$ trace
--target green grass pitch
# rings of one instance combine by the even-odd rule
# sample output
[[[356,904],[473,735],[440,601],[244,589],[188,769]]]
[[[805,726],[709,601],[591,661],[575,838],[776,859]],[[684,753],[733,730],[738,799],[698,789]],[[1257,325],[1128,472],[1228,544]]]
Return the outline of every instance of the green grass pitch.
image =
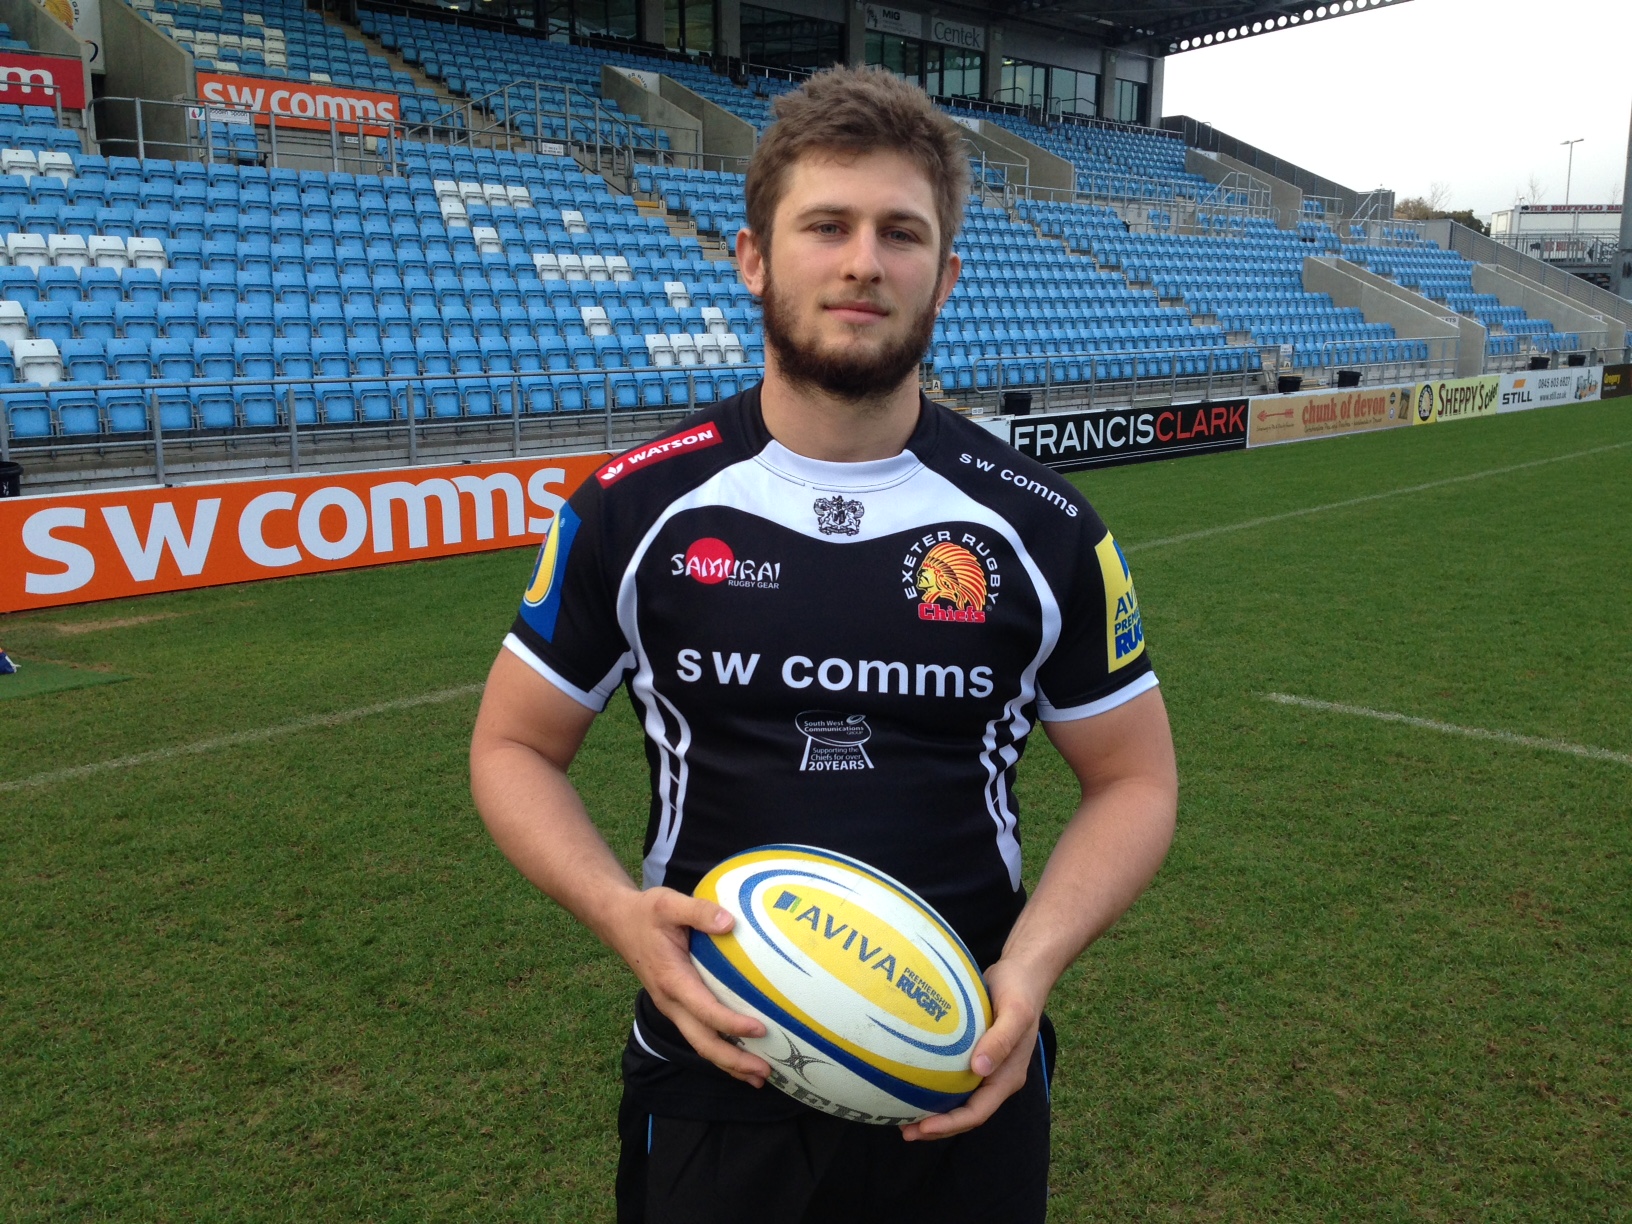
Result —
[[[1128,550],[1180,752],[1180,832],[1150,893],[1061,982],[1050,1007],[1061,1033],[1055,1114],[1052,1220],[1627,1220],[1632,1192],[1632,767],[1264,701],[1271,691],[1632,753],[1632,445],[1632,400],[1077,475]],[[617,1072],[633,979],[618,961],[516,875],[488,841],[468,799],[465,752],[476,697],[466,696],[0,795],[0,1215],[9,1220],[609,1219]],[[483,678],[532,560],[505,553],[1,618],[0,641],[19,659],[94,666],[130,680],[0,702],[0,782],[463,686]],[[645,779],[635,723],[621,694],[573,770],[597,822],[632,867],[645,817]],[[1033,880],[1075,795],[1060,761],[1038,736],[1020,770],[1028,873]],[[1172,544],[1169,536],[1554,457],[1573,457]]]

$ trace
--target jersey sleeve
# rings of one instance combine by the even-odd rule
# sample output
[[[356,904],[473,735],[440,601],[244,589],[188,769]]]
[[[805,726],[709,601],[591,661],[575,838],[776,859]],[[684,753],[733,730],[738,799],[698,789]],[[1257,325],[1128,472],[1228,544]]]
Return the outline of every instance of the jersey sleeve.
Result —
[[[1146,647],[1139,604],[1127,559],[1109,531],[1090,511],[1082,533],[1075,566],[1065,586],[1058,642],[1038,672],[1038,714],[1045,721],[1069,721],[1105,712],[1156,686],[1157,682]]]
[[[602,518],[600,492],[590,480],[559,510],[539,552],[517,616],[505,641],[506,648],[563,692],[596,712],[604,708],[633,659],[619,623],[616,610],[618,565],[607,554],[607,540]]]

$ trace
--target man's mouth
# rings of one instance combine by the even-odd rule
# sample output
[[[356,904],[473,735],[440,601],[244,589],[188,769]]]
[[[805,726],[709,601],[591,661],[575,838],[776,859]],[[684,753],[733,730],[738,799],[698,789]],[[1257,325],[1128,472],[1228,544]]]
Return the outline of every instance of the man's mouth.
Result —
[[[842,322],[860,324],[869,324],[888,316],[889,312],[886,308],[874,302],[863,300],[832,303],[824,307],[827,313]]]

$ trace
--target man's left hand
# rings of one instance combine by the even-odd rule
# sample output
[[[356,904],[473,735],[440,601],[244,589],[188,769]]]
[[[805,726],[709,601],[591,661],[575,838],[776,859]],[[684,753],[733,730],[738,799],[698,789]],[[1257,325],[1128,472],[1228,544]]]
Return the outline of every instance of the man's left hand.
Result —
[[[1017,964],[1000,960],[989,967],[985,978],[994,1013],[993,1025],[975,1046],[970,1068],[984,1080],[963,1105],[945,1114],[931,1116],[901,1128],[904,1140],[911,1141],[947,1138],[973,1129],[986,1122],[1007,1098],[1024,1086],[1037,1037],[1044,1002],[1052,982],[1038,983]]]

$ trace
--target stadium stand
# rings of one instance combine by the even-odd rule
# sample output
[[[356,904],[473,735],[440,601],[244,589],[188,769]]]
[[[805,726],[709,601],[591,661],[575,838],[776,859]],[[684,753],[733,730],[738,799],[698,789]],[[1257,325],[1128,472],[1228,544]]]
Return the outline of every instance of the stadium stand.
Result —
[[[199,68],[324,81],[400,94],[405,124],[378,145],[378,174],[275,167],[249,125],[214,125],[208,163],[90,154],[50,107],[0,107],[0,378],[11,439],[97,441],[152,431],[198,435],[309,426],[683,408],[740,390],[764,359],[758,311],[729,258],[745,220],[742,174],[677,163],[662,132],[599,96],[603,63],[664,73],[761,129],[774,96],[792,82],[752,76],[743,85],[695,64],[450,23],[428,15],[361,10],[360,32],[492,118],[484,148],[439,97],[295,0],[140,0],[143,17],[190,50]],[[964,274],[935,328],[926,366],[936,393],[964,405],[992,405],[1004,389],[1088,390],[1144,380],[1265,379],[1272,366],[1320,375],[1337,366],[1372,365],[1401,378],[1428,374],[1429,347],[1303,286],[1309,255],[1353,261],[1486,327],[1491,359],[1577,348],[1580,338],[1474,289],[1473,265],[1406,226],[1329,225],[1324,203],[1310,198],[1285,230],[1236,193],[1188,172],[1183,141],[1148,129],[1064,120],[1044,124],[1011,109],[948,104],[953,116],[993,122],[1073,163],[1078,200],[1031,199],[980,157],[963,237]],[[564,91],[559,119],[532,108],[508,114],[494,91],[530,79]],[[569,150],[623,141],[626,192],[581,166]],[[534,140],[561,141],[563,155],[526,151]],[[596,101],[596,112],[575,111],[569,89]]]

